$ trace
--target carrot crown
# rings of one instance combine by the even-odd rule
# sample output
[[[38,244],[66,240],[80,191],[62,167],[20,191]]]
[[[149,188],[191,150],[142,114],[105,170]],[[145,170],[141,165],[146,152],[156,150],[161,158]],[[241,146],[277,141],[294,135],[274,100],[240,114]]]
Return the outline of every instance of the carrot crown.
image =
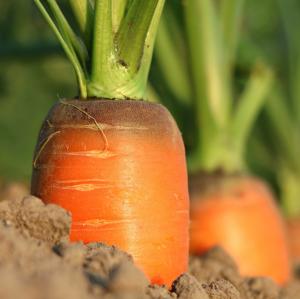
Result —
[[[73,29],[55,0],[34,0],[39,9],[58,39],[75,70],[79,86],[81,98],[98,97],[124,99],[128,98],[135,99],[143,98],[146,88],[149,69],[151,63],[154,41],[160,17],[164,4],[164,0],[76,0],[67,0],[72,10],[78,30]]]
[[[234,88],[234,69],[236,61],[240,22],[243,10],[244,0],[213,1],[209,0],[188,0],[177,6],[167,5],[158,35],[156,53],[159,68],[174,99],[169,105],[170,110],[175,112],[175,116],[179,121],[184,120],[181,127],[189,149],[189,155],[188,159],[190,171],[209,171],[222,170],[228,172],[242,171],[245,166],[244,157],[245,146],[255,120],[264,103],[272,82],[272,72],[265,64],[258,62],[254,65],[250,76],[241,92]],[[186,129],[186,123],[190,123],[192,118],[193,124]],[[173,63],[167,63],[172,59]]]

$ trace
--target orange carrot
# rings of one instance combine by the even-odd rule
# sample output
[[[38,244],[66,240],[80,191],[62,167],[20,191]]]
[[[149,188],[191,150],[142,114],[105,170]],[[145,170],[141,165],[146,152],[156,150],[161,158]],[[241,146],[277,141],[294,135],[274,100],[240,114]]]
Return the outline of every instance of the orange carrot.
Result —
[[[153,84],[162,101],[173,111],[182,128],[188,150],[188,158],[190,174],[203,173],[201,179],[195,180],[191,187],[191,253],[200,254],[219,244],[233,256],[244,275],[265,275],[273,277],[278,283],[285,283],[289,277],[289,266],[287,245],[284,234],[282,221],[273,199],[266,187],[256,179],[247,177],[248,166],[246,156],[252,129],[273,87],[274,77],[273,70],[260,59],[253,63],[247,79],[239,87],[236,85],[235,66],[238,65],[236,52],[239,42],[241,23],[245,9],[244,1],[224,1],[219,5],[209,0],[188,0],[177,4],[177,8],[172,6],[171,1],[167,4],[165,18],[162,19],[156,56],[162,76],[153,76]],[[166,92],[161,87],[161,77],[165,78]],[[180,48],[178,40],[186,42]],[[165,94],[171,94],[173,101],[166,97]],[[241,178],[236,174],[247,174]],[[216,172],[223,175],[216,176]]]
[[[290,277],[289,266],[289,260],[283,223],[273,199],[272,195],[267,187],[261,181],[251,177],[242,177],[234,176],[222,177],[214,178],[214,183],[207,182],[200,193],[195,180],[192,189],[191,196],[191,210],[190,251],[194,254],[200,254],[217,245],[223,247],[235,260],[239,267],[241,274],[249,276],[270,276],[280,284],[286,283]]]
[[[77,77],[80,99],[63,101],[55,105],[48,115],[42,127],[35,153],[32,181],[32,193],[48,203],[58,204],[70,211],[73,217],[71,236],[72,241],[101,242],[117,246],[131,254],[135,262],[147,275],[153,283],[170,285],[176,277],[187,270],[188,254],[188,234],[189,212],[187,179],[184,147],[179,130],[168,111],[160,105],[141,101],[145,95],[155,38],[159,21],[165,0],[147,0],[117,1],[113,5],[111,0],[95,1],[93,6],[89,0],[69,0],[77,26],[73,29],[56,0],[48,1],[46,6],[42,0],[34,0],[46,20],[56,35],[74,68]]]
[[[36,151],[32,182],[32,193],[48,203],[55,203],[72,212],[73,220],[71,235],[72,241],[94,242],[98,241],[117,246],[131,254],[135,261],[154,283],[170,285],[176,277],[187,270],[188,256],[188,221],[189,223],[187,179],[184,148],[180,134],[171,116],[163,106],[139,101],[126,101],[94,100],[90,101],[70,100],[55,105],[44,122]]]
[[[289,247],[292,260],[296,263],[300,263],[300,218],[290,218],[292,219],[287,219],[287,231]]]

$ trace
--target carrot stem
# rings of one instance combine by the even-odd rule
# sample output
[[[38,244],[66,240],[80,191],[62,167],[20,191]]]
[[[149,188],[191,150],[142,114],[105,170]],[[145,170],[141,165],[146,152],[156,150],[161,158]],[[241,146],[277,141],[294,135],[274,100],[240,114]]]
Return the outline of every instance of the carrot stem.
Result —
[[[278,0],[279,9],[287,43],[287,55],[284,56],[287,58],[287,73],[288,81],[286,85],[283,77],[278,80],[271,96],[266,105],[266,115],[269,126],[265,127],[267,134],[272,136],[271,142],[268,148],[270,156],[276,154],[276,165],[272,168],[276,176],[277,183],[279,187],[282,207],[287,217],[300,217],[300,203],[299,196],[300,192],[299,188],[300,168],[299,156],[300,152],[300,137],[299,133],[300,125],[300,103],[299,99],[300,95],[299,81],[300,77],[300,58],[299,54],[300,48],[300,44],[298,36],[299,18],[299,4],[297,1],[283,0]]]
[[[299,186],[300,174],[295,172],[293,169],[287,168],[287,165],[283,163],[282,167],[279,167],[279,171],[277,171],[278,181],[281,183],[279,184],[281,195],[282,207],[286,215],[287,216],[292,218],[295,217],[299,217],[300,213],[300,202],[299,197],[300,191]]]
[[[113,13],[112,17],[113,31],[116,32],[117,32],[120,26],[120,24],[124,16],[128,3],[129,0],[119,0],[117,1],[112,1],[112,9]]]
[[[94,9],[92,5],[90,0],[69,0],[69,3],[72,9],[81,32],[84,37],[86,45],[90,46],[91,42],[93,28],[94,14]]]
[[[82,98],[94,97],[99,98],[104,97],[110,99],[142,99],[147,87],[147,81],[158,24],[165,0],[151,0],[147,1],[139,0],[119,0],[115,2],[110,0],[97,0],[93,2],[88,0],[68,0],[80,28],[82,39],[75,34],[61,10],[56,0],[46,0],[50,14],[41,0],[34,0],[40,10],[62,45],[76,72],[80,88],[80,94]]]
[[[247,83],[245,90],[240,98],[236,108],[231,126],[232,128],[232,134],[235,138],[234,140],[238,155],[242,158],[244,155],[246,141],[249,136],[250,130],[253,126],[258,114],[262,107],[265,103],[269,92],[273,84],[273,74],[271,70],[266,66],[262,64],[258,64],[254,66],[251,76]]]
[[[252,74],[246,83],[245,88],[241,93],[235,90],[233,69],[236,58],[237,47],[239,39],[239,26],[244,6],[244,0],[229,0],[218,3],[210,0],[191,0],[183,3],[181,7],[183,11],[183,22],[177,18],[177,22],[182,30],[181,39],[187,40],[186,57],[190,60],[184,66],[178,58],[181,53],[172,42],[172,33],[168,14],[168,23],[163,19],[158,37],[157,59],[171,91],[175,95],[174,102],[177,106],[186,104],[195,116],[193,132],[187,138],[193,139],[188,156],[188,164],[191,172],[195,172],[200,170],[208,172],[219,170],[226,172],[242,172],[245,168],[244,153],[250,131],[267,98],[267,94],[270,89],[273,75],[266,65],[256,65]],[[174,71],[170,74],[165,75],[168,71],[165,61],[169,61],[166,52],[169,47],[173,47],[170,57],[175,57],[170,69]],[[178,92],[179,81],[183,81],[184,91]],[[183,74],[188,82],[180,79]],[[186,101],[185,97],[191,97],[190,101]],[[174,14],[175,9],[171,10],[166,10]]]
[[[69,39],[63,36],[63,35],[52,19],[49,14],[40,0],[34,0],[35,3],[46,20],[48,24],[53,31],[56,36],[61,44],[67,56],[71,62],[75,70],[77,77],[80,93],[83,98],[87,98],[86,79],[86,75],[77,56],[72,44],[71,44]]]
[[[229,0],[221,2],[221,21],[223,30],[224,40],[226,47],[226,57],[229,75],[232,71],[232,70],[236,56],[236,52],[238,44],[239,36],[239,31],[245,0]]]
[[[143,53],[147,34],[149,30],[155,10],[158,4],[158,0],[147,0],[149,1],[132,0],[132,4],[129,8],[128,12],[123,19],[121,23],[120,28],[116,36],[116,43],[118,50],[119,59],[127,66],[129,72],[136,73],[140,67],[141,60],[143,56]]]
[[[80,42],[78,38],[61,11],[55,0],[47,0],[50,8],[53,14],[61,33],[64,38],[74,49],[77,55],[80,60],[83,69],[86,69],[86,65],[85,63],[87,59],[88,55],[87,49],[86,48],[84,44]]]
[[[157,35],[156,47],[157,57],[159,63],[160,69],[169,88],[173,91],[176,96],[176,99],[180,100],[184,104],[190,104],[192,95],[191,85],[189,80],[189,76],[188,69],[186,62],[186,57],[183,56],[180,50],[180,45],[178,45],[182,36],[176,39],[176,36],[174,39],[174,33],[180,36],[180,32],[176,20],[172,14],[168,14],[168,21],[166,18],[162,18],[160,24],[160,28]]]
[[[285,31],[288,50],[288,54],[289,82],[289,91],[291,95],[290,101],[291,107],[292,105],[294,117],[297,122],[298,126],[300,126],[300,103],[299,99],[300,89],[299,85],[300,75],[300,62],[299,57],[300,45],[298,27],[299,29],[300,7],[298,1],[284,0],[277,0],[280,8],[280,12]]]
[[[113,38],[114,38],[112,27],[112,5],[110,0],[99,0],[95,2],[94,31],[92,61],[91,82],[88,88],[90,94],[96,93],[104,97],[111,97],[110,92],[106,86],[106,81],[110,81],[113,80],[112,70],[115,63]]]

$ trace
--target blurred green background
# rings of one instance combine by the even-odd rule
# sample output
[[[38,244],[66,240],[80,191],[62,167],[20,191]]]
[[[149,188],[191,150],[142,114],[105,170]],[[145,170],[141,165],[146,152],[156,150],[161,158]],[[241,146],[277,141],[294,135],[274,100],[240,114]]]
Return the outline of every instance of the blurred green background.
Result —
[[[32,1],[11,0],[0,2],[0,105],[0,178],[8,180],[20,180],[28,182],[30,177],[32,156],[39,128],[50,106],[60,97],[70,97],[76,94],[74,87],[75,79],[72,68],[66,60],[52,33],[40,15]]]

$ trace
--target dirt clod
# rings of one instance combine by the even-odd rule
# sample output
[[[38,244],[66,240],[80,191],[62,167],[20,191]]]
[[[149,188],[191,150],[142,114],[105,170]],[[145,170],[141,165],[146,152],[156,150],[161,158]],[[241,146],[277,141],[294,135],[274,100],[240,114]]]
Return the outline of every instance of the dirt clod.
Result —
[[[176,293],[178,298],[181,299],[209,299],[209,298],[205,291],[202,287],[200,283],[196,280],[196,278],[188,274],[183,274],[177,278],[173,284],[172,289],[172,291]]]
[[[47,243],[51,245],[64,241],[68,241],[71,221],[71,215],[61,208],[55,205],[46,205],[39,199],[33,196],[27,196],[21,199],[7,200],[0,203],[0,219],[3,224],[7,226],[14,226],[23,236],[28,236]]]
[[[172,292],[169,291],[166,287],[162,286],[154,285],[150,285],[146,290],[147,299],[176,299],[177,297],[176,293]]]
[[[215,281],[214,281],[207,285],[203,284],[202,286],[208,295],[209,299],[241,299],[240,294],[240,293],[230,282],[223,279],[219,279]]]
[[[256,278],[248,278],[244,279],[243,284],[242,282],[241,288],[244,293],[244,297],[247,299],[253,299],[251,298],[260,299],[278,299],[279,297],[279,293],[280,289],[279,288],[272,279],[263,277],[258,277]]]
[[[229,281],[235,286],[240,285],[242,279],[239,274],[238,269],[232,258],[222,249],[219,247],[215,247],[202,256],[200,257],[194,257],[196,256],[190,258],[189,273],[196,277],[198,281],[202,282],[203,281],[209,283],[214,281],[218,279],[224,279]]]

